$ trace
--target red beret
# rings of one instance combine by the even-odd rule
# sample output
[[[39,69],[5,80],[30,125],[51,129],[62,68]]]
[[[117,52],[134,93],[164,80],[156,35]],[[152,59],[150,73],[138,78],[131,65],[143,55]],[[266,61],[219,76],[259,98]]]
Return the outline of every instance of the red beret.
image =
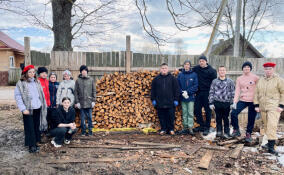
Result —
[[[266,62],[268,63],[264,63],[263,66],[264,67],[275,67],[277,65],[275,63],[271,62]]]
[[[26,66],[22,71],[22,74],[24,74],[31,69],[34,69],[35,68],[34,65],[30,65]]]

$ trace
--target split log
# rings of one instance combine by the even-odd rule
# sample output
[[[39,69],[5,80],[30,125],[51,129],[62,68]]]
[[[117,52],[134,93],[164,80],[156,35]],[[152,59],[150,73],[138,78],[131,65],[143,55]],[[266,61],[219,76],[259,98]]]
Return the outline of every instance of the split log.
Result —
[[[213,155],[213,151],[209,150],[208,150],[202,158],[201,157],[200,163],[198,167],[201,169],[205,169],[207,170],[208,168]]]
[[[182,146],[178,145],[166,144],[160,143],[146,142],[139,142],[135,141],[130,144],[138,145],[151,146],[166,146],[179,148]]]
[[[244,144],[238,144],[236,148],[235,148],[230,156],[230,158],[237,159],[239,156],[244,146]]]
[[[225,147],[215,146],[205,145],[200,148],[212,150],[223,151],[229,151],[230,149]]]
[[[240,138],[242,139],[235,139],[222,142],[219,142],[216,144],[222,146],[235,143],[239,143],[243,141],[245,138]]]

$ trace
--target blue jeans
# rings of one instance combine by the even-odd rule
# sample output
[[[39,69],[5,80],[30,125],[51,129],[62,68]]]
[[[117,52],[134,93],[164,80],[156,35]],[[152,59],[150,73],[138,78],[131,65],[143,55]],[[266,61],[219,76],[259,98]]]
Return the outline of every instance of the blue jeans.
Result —
[[[237,104],[237,108],[232,110],[231,115],[231,123],[234,129],[235,130],[239,130],[238,117],[238,115],[241,111],[247,107],[248,107],[248,119],[247,128],[246,132],[251,134],[254,127],[255,119],[257,113],[256,113],[254,104],[252,103],[254,102],[249,102],[239,101]]]
[[[85,117],[87,117],[88,123],[89,134],[91,132],[92,132],[93,125],[92,124],[92,108],[81,108],[80,111],[81,126],[82,130],[82,134],[85,134],[86,132],[86,128]]]

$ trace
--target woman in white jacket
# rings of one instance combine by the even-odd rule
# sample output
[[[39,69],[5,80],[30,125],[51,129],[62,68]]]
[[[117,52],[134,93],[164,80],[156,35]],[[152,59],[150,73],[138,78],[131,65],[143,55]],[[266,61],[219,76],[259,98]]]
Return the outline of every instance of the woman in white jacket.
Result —
[[[56,102],[57,106],[60,105],[61,105],[62,100],[64,97],[68,97],[71,101],[71,106],[75,105],[74,104],[74,95],[75,81],[71,79],[71,72],[69,70],[65,70],[63,73],[63,80],[60,84],[57,91],[57,95]]]

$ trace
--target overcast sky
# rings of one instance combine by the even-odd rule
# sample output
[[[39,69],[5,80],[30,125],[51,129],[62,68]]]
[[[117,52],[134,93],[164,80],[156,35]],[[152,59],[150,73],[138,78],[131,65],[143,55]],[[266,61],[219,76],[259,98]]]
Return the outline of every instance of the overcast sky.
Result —
[[[157,51],[154,41],[143,31],[140,18],[137,10],[132,0],[124,0],[118,8],[121,12],[121,14],[115,14],[112,18],[119,21],[120,27],[111,31],[106,34],[91,38],[77,38],[73,43],[73,45],[79,45],[83,47],[74,47],[74,50],[99,51],[125,50],[125,39],[126,35],[131,35],[131,49],[135,52],[146,52],[151,53]],[[162,52],[170,54],[176,54],[177,51],[175,42],[178,40],[182,42],[181,46],[185,53],[190,55],[201,54],[206,48],[212,29],[208,27],[193,29],[185,32],[181,32],[176,29],[167,11],[163,0],[156,0],[150,2],[148,10],[149,16],[155,27],[164,33],[172,35],[171,36],[169,43],[162,47]],[[0,29],[1,30],[20,43],[23,44],[24,36],[28,36],[31,37],[31,46],[33,50],[49,51],[52,49],[53,43],[53,33],[46,29],[31,24],[31,22],[22,16],[0,11],[1,18]],[[284,2],[274,10],[273,25],[271,25],[264,31],[257,33],[251,42],[265,57],[280,57],[284,58],[284,13],[282,9],[284,9]],[[48,24],[52,25],[51,9],[50,5],[45,6],[42,4],[50,1],[48,0],[31,0],[26,7],[36,11],[43,12],[45,7],[46,9],[45,18]],[[77,0],[77,2],[87,3],[90,8],[92,8],[92,4],[95,0]],[[270,23],[272,19],[269,19],[263,23]],[[215,42],[218,42],[219,36]],[[100,26],[100,28],[104,28],[104,26]],[[279,0],[281,3],[283,0]]]

